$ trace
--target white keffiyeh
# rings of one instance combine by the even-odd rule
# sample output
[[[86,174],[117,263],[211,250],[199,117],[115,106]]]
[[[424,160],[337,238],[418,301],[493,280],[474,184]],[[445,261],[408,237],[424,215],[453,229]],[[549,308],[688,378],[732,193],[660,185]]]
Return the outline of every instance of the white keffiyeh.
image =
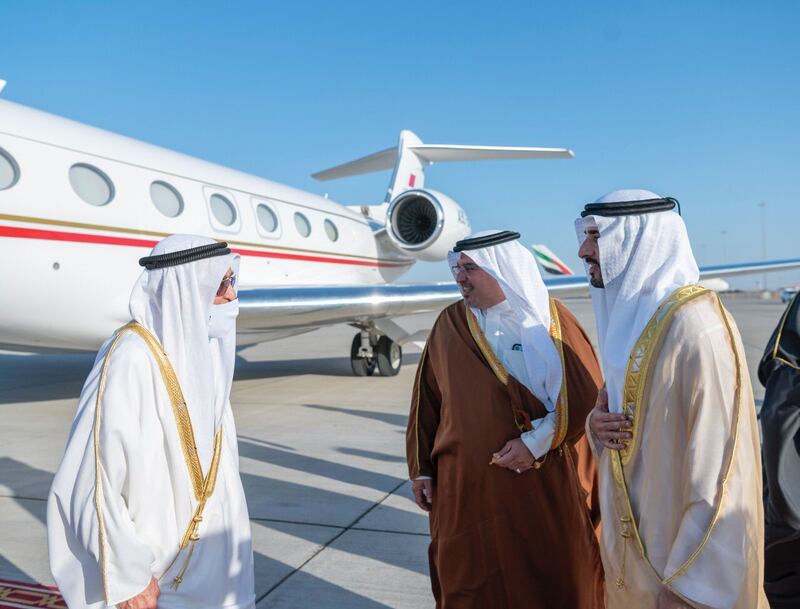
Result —
[[[549,295],[535,260],[533,254],[516,240],[495,245],[463,252],[477,265],[492,275],[498,282],[515,313],[519,326],[528,378],[527,387],[545,406],[549,413],[554,411],[562,381],[562,370],[560,357],[550,334],[550,320]],[[451,267],[457,264],[460,254],[451,251],[447,256]],[[466,239],[490,235],[500,231],[492,230],[475,233]]]
[[[698,282],[699,270],[691,249],[685,225],[680,215],[672,210],[652,213],[608,217],[591,215],[578,219],[575,224],[579,243],[584,242],[586,229],[595,228],[599,231],[598,245],[600,266],[605,288],[589,288],[596,317],[600,351],[609,399],[609,411],[622,412],[622,393],[629,356],[634,345],[657,308],[675,289]],[[639,201],[662,198],[656,194],[646,190],[630,189],[614,191],[598,199],[595,203]]]

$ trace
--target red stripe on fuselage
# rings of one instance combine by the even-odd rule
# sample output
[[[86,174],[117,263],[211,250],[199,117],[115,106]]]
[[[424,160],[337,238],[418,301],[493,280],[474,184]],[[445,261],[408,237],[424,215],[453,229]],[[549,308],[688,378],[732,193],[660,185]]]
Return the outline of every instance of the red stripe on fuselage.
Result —
[[[156,240],[148,240],[129,238],[56,231],[18,227],[0,226],[0,236],[19,238],[43,240],[103,244],[128,246],[139,247],[148,247],[152,248],[157,242]]]
[[[68,232],[5,226],[0,226],[0,236],[16,238],[112,245],[152,248],[158,241],[152,240]],[[240,255],[291,260],[375,267],[389,267],[406,266],[402,263],[396,264],[355,260],[269,251],[260,251],[233,247],[232,250]]]

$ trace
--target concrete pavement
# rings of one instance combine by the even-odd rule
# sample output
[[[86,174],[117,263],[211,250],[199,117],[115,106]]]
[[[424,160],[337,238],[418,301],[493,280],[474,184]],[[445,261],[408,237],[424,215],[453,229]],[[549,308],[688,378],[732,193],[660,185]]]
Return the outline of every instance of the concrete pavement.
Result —
[[[347,354],[354,329],[342,326],[244,349],[240,354],[232,397],[240,442],[241,468],[253,527],[258,607],[297,609],[322,606],[330,609],[427,608],[433,606],[427,573],[427,519],[411,501],[405,463],[404,438],[409,397],[419,351],[405,353],[403,369],[396,378],[352,378]],[[59,462],[82,383],[93,362],[93,355],[25,355],[0,353],[0,578],[52,583],[46,557],[45,502],[52,476]],[[764,394],[755,377],[755,367],[766,342],[784,307],[739,294],[724,297],[742,332],[758,405]],[[566,301],[590,333],[595,332],[590,303],[580,298]],[[430,323],[432,315],[401,319],[402,326],[412,330]]]

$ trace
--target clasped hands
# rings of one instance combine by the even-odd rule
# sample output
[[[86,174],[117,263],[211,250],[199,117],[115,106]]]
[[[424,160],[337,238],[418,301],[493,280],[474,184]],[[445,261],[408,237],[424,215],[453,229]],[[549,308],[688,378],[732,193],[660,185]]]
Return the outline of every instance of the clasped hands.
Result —
[[[614,450],[621,450],[625,445],[625,441],[633,438],[630,430],[632,426],[632,419],[622,413],[610,413],[608,409],[608,390],[604,387],[599,391],[595,407],[590,414],[589,425],[590,431],[604,447]]]
[[[501,450],[493,454],[490,464],[506,468],[520,474],[532,468],[535,460],[533,455],[521,439],[518,438],[507,442]],[[433,481],[429,478],[419,478],[412,481],[412,491],[415,502],[420,509],[427,512],[431,512],[433,501]]]
[[[518,474],[520,474],[532,468],[535,460],[534,456],[521,439],[517,438],[507,442],[500,451],[493,454],[490,464],[506,468]]]

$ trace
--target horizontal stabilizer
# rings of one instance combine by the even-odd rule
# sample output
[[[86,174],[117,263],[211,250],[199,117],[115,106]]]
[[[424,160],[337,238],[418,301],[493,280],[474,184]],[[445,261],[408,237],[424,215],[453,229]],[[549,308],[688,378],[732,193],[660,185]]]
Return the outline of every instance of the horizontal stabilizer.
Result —
[[[459,145],[432,145],[424,144],[420,146],[413,146],[409,148],[422,159],[428,163],[450,161],[503,160],[562,158],[573,158],[574,154],[571,150],[562,148],[526,147],[475,146]]]
[[[395,146],[329,169],[312,174],[313,178],[321,181],[325,181],[385,170],[392,169],[395,165],[397,157],[397,150]]]
[[[563,148],[454,145],[448,144],[424,144],[411,131],[402,131],[401,136],[401,144],[319,172],[312,174],[313,178],[324,181],[390,169],[396,166],[403,153],[412,153],[422,165],[437,162],[449,162],[493,160],[547,159],[571,158],[575,155],[571,150]]]

